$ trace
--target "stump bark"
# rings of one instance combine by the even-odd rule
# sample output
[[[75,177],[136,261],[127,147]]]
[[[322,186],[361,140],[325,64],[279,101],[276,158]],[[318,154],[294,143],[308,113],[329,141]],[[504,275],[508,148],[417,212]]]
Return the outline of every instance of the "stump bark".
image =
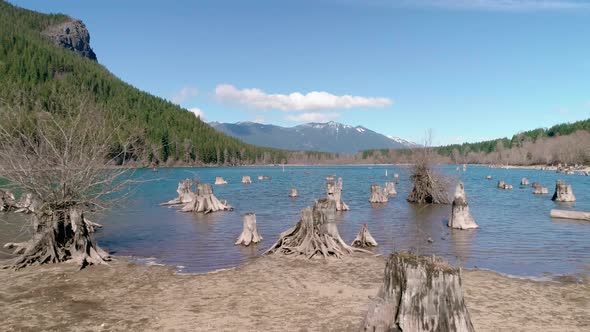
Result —
[[[298,196],[298,193],[296,188],[291,188],[290,191],[289,197],[292,197],[293,198]]]
[[[241,234],[237,239],[234,245],[241,245],[247,246],[251,243],[256,243],[260,242],[263,238],[259,235],[257,231],[256,220],[256,215],[253,213],[248,213],[243,216],[243,230]]]
[[[363,224],[359,232],[353,241],[351,245],[354,247],[361,248],[369,248],[374,247],[378,245],[377,241],[373,238],[368,229],[368,225],[367,224]]]
[[[339,258],[346,255],[349,255],[356,251],[370,253],[369,251],[347,245],[340,236],[335,222],[336,208],[336,201],[324,198],[315,202],[313,208],[307,208],[302,211],[300,220],[295,226],[280,234],[279,239],[265,254],[276,254],[302,256],[309,259],[318,256],[326,258],[331,257]]]
[[[242,184],[251,184],[252,182],[251,177],[249,176],[242,176]]]
[[[371,195],[369,201],[371,203],[384,203],[388,202],[388,197],[386,193],[381,187],[381,186],[377,184],[373,184],[372,186],[371,184]]]
[[[552,200],[558,202],[575,202],[576,198],[573,192],[572,186],[563,181],[559,180],[558,180],[556,184],[554,195],[553,194]]]
[[[463,296],[460,269],[452,267],[440,259],[433,257],[423,257],[405,253],[393,253],[386,264],[384,283],[376,299],[370,305],[365,319],[362,326],[362,331],[385,332],[393,331],[416,332],[436,331],[443,332],[473,332],[474,330]]]
[[[385,193],[389,196],[393,196],[397,195],[397,193],[394,182],[386,182],[385,185],[384,189]]]
[[[328,199],[334,201],[336,205],[336,211],[349,211],[349,206],[343,202],[342,197],[342,193],[343,185],[342,178],[339,178],[337,182],[330,181],[326,182],[326,194]]]
[[[194,192],[192,191],[192,187],[193,183],[190,179],[186,179],[179,183],[177,189],[178,197],[165,203],[160,204],[163,205],[175,205],[186,204],[192,202],[195,196]]]
[[[452,203],[452,208],[451,215],[448,222],[448,227],[459,229],[473,229],[479,227],[470,213],[465,192],[463,183],[460,182],[457,186],[453,202]]]
[[[544,187],[542,187],[540,183],[536,182],[535,181],[532,185],[533,189],[532,193],[536,195],[539,195],[548,194],[548,188]]]
[[[234,209],[225,201],[221,201],[214,196],[213,190],[211,185],[207,183],[197,184],[197,192],[195,198],[190,202],[185,205],[181,210],[183,212],[202,212],[207,213]]]
[[[217,176],[215,180],[215,185],[224,185],[228,184],[227,181],[224,180],[223,177]]]

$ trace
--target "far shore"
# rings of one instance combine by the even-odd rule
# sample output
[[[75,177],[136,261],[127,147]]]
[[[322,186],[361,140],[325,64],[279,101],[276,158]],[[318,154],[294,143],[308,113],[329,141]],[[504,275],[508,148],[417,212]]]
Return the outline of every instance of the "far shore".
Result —
[[[345,259],[307,260],[288,257],[264,256],[236,268],[205,274],[176,274],[171,267],[138,265],[123,257],[117,257],[109,265],[91,266],[79,272],[74,265],[64,264],[31,267],[18,271],[0,270],[0,279],[4,281],[0,291],[1,327],[9,331],[38,330],[59,331],[358,331],[371,298],[375,297],[382,283],[385,258],[364,255]],[[590,327],[590,285],[588,281],[536,281],[507,277],[485,270],[462,270],[463,286],[467,306],[476,331],[588,331]]]

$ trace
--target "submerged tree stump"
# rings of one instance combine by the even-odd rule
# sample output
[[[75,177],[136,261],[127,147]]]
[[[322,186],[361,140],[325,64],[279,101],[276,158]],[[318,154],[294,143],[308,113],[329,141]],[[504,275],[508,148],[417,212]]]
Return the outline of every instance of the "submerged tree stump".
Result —
[[[369,201],[371,203],[384,203],[388,202],[388,197],[386,193],[381,187],[381,186],[377,184],[373,184],[372,186],[371,184],[371,195]]]
[[[405,253],[393,253],[386,264],[384,283],[376,299],[370,305],[365,319],[362,326],[362,331],[383,332],[395,331],[420,332],[432,331],[449,332],[473,332],[474,330],[463,296],[460,269],[451,267],[447,263],[436,257],[423,257]]]
[[[539,195],[548,194],[548,188],[544,187],[539,183],[538,182],[534,182],[532,185],[533,191],[531,192],[535,195]]]
[[[160,204],[162,205],[175,205],[186,204],[193,201],[195,195],[192,189],[193,182],[189,179],[185,179],[185,180],[179,183],[177,189],[178,197],[165,203]]]
[[[395,184],[399,184],[399,174],[397,173],[394,174]]]
[[[526,178],[522,178],[521,181],[520,185],[522,186],[526,186],[530,185],[530,181]]]
[[[509,184],[507,184],[502,180],[500,181],[498,181],[498,183],[497,187],[504,190],[512,190],[513,188],[513,186]]]
[[[215,185],[225,185],[229,183],[222,178],[224,177],[217,176],[215,180]]]
[[[340,257],[351,254],[356,251],[371,253],[368,251],[347,245],[340,236],[335,222],[336,208],[336,201],[324,198],[315,202],[313,208],[307,208],[302,211],[300,220],[295,226],[280,234],[278,241],[266,252],[266,254],[301,255],[309,259],[317,256],[326,257]]]
[[[251,177],[249,176],[242,176],[242,184],[251,184],[252,182]]]
[[[246,246],[250,245],[250,243],[256,243],[260,242],[263,238],[258,234],[256,224],[256,215],[253,213],[248,213],[243,216],[243,230],[241,234],[235,243],[236,246],[242,244]]]
[[[361,248],[367,248],[374,247],[378,245],[377,241],[373,238],[368,229],[368,225],[367,224],[363,224],[359,232],[353,241],[351,245],[354,247]]]
[[[298,193],[296,188],[291,188],[290,190],[289,197],[292,197],[293,198],[298,196]]]
[[[386,182],[384,188],[385,193],[389,196],[393,196],[397,195],[397,193],[394,182]]]
[[[575,202],[576,198],[573,192],[572,186],[563,181],[559,180],[558,180],[556,184],[554,195],[553,194],[552,200],[558,202]]]
[[[452,203],[452,209],[451,216],[448,222],[448,227],[459,229],[473,229],[479,227],[470,213],[465,192],[463,183],[460,182],[457,186],[453,202]]]
[[[197,184],[197,192],[194,199],[190,202],[185,205],[181,210],[183,212],[202,212],[207,213],[234,209],[225,201],[221,201],[217,199],[213,193],[213,190],[211,185],[207,183]]]
[[[485,177],[487,178],[486,179],[490,180],[493,178],[491,177],[493,176],[489,175]]]
[[[333,200],[336,204],[336,211],[349,211],[349,206],[343,202],[342,197],[342,193],[343,185],[342,178],[339,178],[336,183],[331,181],[326,182],[326,195],[329,200]]]

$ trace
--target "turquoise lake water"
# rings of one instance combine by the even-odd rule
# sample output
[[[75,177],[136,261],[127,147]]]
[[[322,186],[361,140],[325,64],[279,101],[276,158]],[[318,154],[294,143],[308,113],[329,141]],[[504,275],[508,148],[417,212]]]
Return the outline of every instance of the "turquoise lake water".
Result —
[[[386,254],[394,250],[412,250],[421,254],[441,255],[454,264],[469,268],[478,267],[518,276],[536,276],[590,272],[590,222],[551,219],[548,212],[553,208],[590,211],[590,177],[558,174],[548,171],[509,169],[492,169],[481,166],[469,166],[467,172],[456,172],[455,167],[443,167],[441,172],[464,182],[472,214],[481,228],[474,230],[451,230],[446,225],[451,206],[424,206],[409,204],[405,199],[411,187],[408,169],[394,166],[328,166],[306,167],[286,166],[283,171],[282,167],[191,168],[162,169],[157,174],[149,170],[139,170],[135,176],[151,181],[140,184],[123,206],[96,220],[105,226],[95,234],[100,244],[114,254],[134,256],[141,261],[177,266],[181,272],[204,272],[236,266],[260,255],[277,240],[279,233],[294,225],[299,219],[300,211],[325,195],[325,177],[334,173],[344,181],[343,199],[350,207],[350,211],[338,212],[337,223],[342,238],[350,244],[363,223],[367,223],[372,234],[379,243],[376,253]],[[230,184],[214,187],[215,196],[228,201],[235,209],[229,212],[219,212],[206,215],[179,212],[176,208],[158,206],[163,202],[175,198],[177,185],[182,179],[198,177],[202,182],[214,183],[215,176],[222,176]],[[522,177],[539,182],[552,193],[557,178],[572,184],[578,202],[571,204],[558,204],[550,200],[551,195],[534,196],[531,187],[518,187]],[[261,243],[248,247],[233,245],[242,228],[242,215],[248,212],[256,213],[259,232],[264,239]],[[371,205],[368,201],[371,184],[391,180],[393,173],[399,173],[398,195],[385,204]],[[4,214],[0,226],[0,242],[5,242],[24,237],[21,218]],[[498,190],[495,183],[501,179],[515,186],[513,191]],[[292,199],[288,196],[291,186],[298,188],[299,197]],[[249,185],[241,183],[242,174],[251,176],[253,183]],[[271,176],[271,181],[257,181],[258,174]],[[1,251],[0,258],[10,257],[6,251]],[[486,175],[492,175],[494,180],[485,180]],[[386,168],[390,176],[385,178]]]

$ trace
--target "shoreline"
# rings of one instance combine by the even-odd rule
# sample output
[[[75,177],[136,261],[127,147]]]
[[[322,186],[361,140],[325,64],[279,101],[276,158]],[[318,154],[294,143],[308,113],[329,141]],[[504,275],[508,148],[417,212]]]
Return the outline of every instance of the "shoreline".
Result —
[[[385,257],[359,255],[342,259],[308,260],[289,257],[269,256],[260,257],[235,268],[203,274],[176,273],[171,266],[147,266],[131,262],[130,258],[117,256],[108,265],[92,266],[80,271],[72,264],[47,265],[27,268],[20,271],[0,270],[0,274],[5,286],[0,291],[0,309],[3,313],[3,327],[15,330],[27,330],[42,327],[46,330],[148,331],[183,330],[214,331],[277,330],[310,331],[358,331],[372,297],[376,296],[383,279]],[[581,283],[563,281],[536,281],[511,278],[487,270],[462,270],[464,296],[476,331],[516,330],[521,331],[554,330],[582,331],[590,328],[590,285],[587,279]]]

